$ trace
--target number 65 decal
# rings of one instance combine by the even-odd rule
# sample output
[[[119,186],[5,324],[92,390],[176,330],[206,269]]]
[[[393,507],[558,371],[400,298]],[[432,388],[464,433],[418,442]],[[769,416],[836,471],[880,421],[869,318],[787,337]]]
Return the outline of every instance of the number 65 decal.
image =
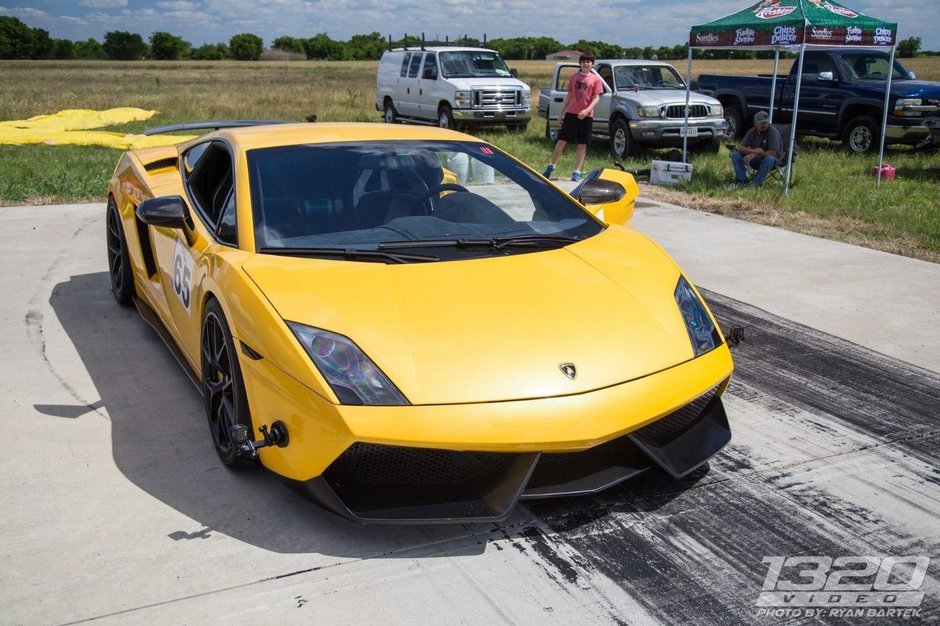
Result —
[[[194,269],[194,259],[183,244],[178,239],[174,248],[173,265],[173,274],[172,279],[174,292],[188,313],[190,313],[191,299],[192,280]]]

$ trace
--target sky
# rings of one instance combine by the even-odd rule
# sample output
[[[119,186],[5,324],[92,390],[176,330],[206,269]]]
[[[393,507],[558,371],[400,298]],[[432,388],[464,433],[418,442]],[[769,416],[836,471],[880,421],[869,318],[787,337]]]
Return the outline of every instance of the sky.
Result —
[[[16,16],[31,27],[46,29],[53,38],[80,40],[94,38],[101,42],[107,31],[126,31],[139,34],[146,40],[157,30],[180,36],[193,44],[228,42],[232,35],[248,32],[261,36],[267,48],[277,36],[310,37],[321,32],[336,40],[348,40],[352,35],[379,32],[385,37],[401,38],[405,33],[452,40],[465,34],[481,39],[547,36],[567,45],[581,39],[598,40],[623,46],[673,46],[687,41],[690,27],[748,7],[755,0],[601,0],[584,4],[571,0],[515,0],[483,2],[469,0],[105,0],[0,0],[0,15]],[[898,22],[898,38],[921,37],[923,50],[940,50],[940,4],[935,0],[842,0],[842,4],[874,17]]]

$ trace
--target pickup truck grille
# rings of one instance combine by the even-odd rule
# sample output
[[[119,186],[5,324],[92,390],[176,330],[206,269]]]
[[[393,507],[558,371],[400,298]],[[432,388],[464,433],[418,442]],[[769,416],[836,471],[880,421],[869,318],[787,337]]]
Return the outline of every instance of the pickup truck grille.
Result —
[[[666,118],[675,119],[684,119],[685,115],[685,104],[680,105],[672,105],[666,107]],[[704,105],[689,105],[689,118],[704,118],[708,116],[708,107]]]
[[[473,108],[482,108],[499,109],[507,107],[517,107],[522,105],[522,90],[479,89],[473,91]]]

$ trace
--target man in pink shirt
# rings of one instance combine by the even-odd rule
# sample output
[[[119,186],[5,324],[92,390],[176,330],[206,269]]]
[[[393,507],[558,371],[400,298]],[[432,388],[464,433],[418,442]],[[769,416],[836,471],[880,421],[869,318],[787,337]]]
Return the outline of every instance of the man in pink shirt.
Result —
[[[603,81],[593,70],[595,59],[593,54],[582,54],[579,60],[580,71],[572,76],[569,82],[566,95],[561,107],[563,118],[557,141],[553,149],[550,163],[542,174],[549,178],[554,171],[557,161],[568,142],[577,141],[576,165],[571,177],[573,181],[581,180],[581,171],[586,155],[586,150],[591,138],[594,110],[603,92]]]

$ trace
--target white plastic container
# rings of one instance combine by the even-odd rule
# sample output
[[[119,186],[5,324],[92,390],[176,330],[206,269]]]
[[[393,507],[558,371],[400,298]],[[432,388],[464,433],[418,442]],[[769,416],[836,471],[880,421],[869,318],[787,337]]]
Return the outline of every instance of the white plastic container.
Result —
[[[691,180],[692,172],[692,164],[678,162],[653,160],[650,175],[650,183],[662,185],[675,185],[681,182]]]

